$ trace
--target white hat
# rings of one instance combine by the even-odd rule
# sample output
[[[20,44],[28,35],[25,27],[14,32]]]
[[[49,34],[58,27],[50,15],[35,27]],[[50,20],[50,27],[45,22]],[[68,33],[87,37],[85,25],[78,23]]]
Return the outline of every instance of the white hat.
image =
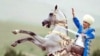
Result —
[[[90,24],[90,25],[94,23],[94,21],[95,21],[93,17],[88,14],[86,14],[85,16],[84,14],[83,21],[85,21]]]

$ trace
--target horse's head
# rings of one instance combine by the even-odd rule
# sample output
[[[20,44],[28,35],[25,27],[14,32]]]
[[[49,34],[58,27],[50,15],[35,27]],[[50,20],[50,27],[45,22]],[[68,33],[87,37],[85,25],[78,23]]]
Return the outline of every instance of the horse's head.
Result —
[[[61,23],[66,23],[66,18],[64,13],[60,10],[59,10],[57,5],[56,5],[53,11],[50,12],[47,19],[45,19],[42,23],[42,25],[48,27],[46,28],[50,28],[51,25],[54,25],[60,22]]]

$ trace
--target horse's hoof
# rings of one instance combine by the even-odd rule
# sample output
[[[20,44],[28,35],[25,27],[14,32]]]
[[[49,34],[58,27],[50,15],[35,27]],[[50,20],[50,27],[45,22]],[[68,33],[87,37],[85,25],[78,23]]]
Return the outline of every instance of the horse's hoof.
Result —
[[[19,33],[19,30],[16,30],[12,31],[13,34],[15,34]]]
[[[17,44],[13,44],[10,46],[15,47],[17,46]]]

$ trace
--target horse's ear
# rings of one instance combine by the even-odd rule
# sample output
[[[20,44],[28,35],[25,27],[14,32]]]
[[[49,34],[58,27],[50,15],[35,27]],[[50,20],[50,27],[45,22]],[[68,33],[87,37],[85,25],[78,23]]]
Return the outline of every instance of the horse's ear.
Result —
[[[57,10],[58,6],[56,4],[55,6],[55,10]]]

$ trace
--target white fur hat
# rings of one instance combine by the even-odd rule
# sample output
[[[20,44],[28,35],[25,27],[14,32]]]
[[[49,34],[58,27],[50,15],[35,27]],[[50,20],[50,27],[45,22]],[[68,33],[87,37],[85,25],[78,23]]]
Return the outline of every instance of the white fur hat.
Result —
[[[95,21],[93,17],[88,14],[86,14],[85,16],[84,14],[83,21],[85,21],[90,24],[90,25],[94,23],[94,21]]]

